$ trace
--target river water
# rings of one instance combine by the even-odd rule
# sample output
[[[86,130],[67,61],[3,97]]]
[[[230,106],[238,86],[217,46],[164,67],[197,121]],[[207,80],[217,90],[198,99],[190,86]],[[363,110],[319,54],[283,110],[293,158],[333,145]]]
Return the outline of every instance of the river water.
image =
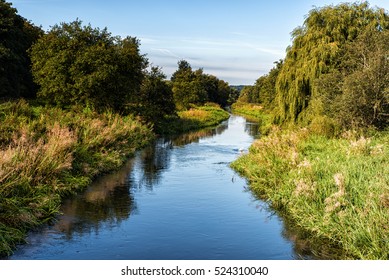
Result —
[[[196,259],[293,259],[301,257],[301,253],[296,252],[296,245],[281,219],[271,211],[266,203],[255,198],[247,188],[247,182],[230,168],[229,164],[246,151],[256,136],[258,126],[238,116],[231,116],[229,120],[214,129],[191,133],[170,139],[159,138],[154,144],[139,152],[119,171],[99,178],[81,194],[66,201],[62,208],[62,214],[54,224],[30,233],[28,237],[28,244],[21,245],[10,259],[104,259],[153,259],[162,260],[183,259],[187,260]]]

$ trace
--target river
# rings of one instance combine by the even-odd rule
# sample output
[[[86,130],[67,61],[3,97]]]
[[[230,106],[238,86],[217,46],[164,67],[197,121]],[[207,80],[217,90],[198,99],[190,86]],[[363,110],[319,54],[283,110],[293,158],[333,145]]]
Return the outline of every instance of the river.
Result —
[[[246,180],[237,175],[228,165],[243,153],[246,152],[256,136],[258,126],[241,117],[232,115],[229,120],[214,129],[191,133],[170,139],[160,138],[154,144],[139,152],[117,172],[99,178],[81,194],[65,201],[56,222],[30,233],[27,239],[28,243],[20,246],[9,259],[61,259],[113,260],[126,259],[188,260],[235,259],[292,259],[301,258],[301,252],[296,252],[296,244],[292,234],[288,233],[281,218],[270,209],[266,202],[256,199],[248,189]]]

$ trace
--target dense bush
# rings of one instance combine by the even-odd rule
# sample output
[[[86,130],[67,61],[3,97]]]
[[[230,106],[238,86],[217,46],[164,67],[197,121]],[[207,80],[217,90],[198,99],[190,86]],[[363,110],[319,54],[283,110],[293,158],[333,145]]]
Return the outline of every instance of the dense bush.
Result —
[[[101,30],[90,26],[82,26],[82,21],[76,21],[55,26],[34,44],[31,50],[32,69],[35,82],[41,86],[37,96],[46,103],[62,106],[66,106],[78,104],[99,109],[108,107],[118,111],[124,109],[125,104],[135,99],[139,91],[144,76],[143,72],[147,65],[147,59],[139,53],[139,41],[135,38],[129,37],[122,39],[118,37],[114,37],[105,29]]]

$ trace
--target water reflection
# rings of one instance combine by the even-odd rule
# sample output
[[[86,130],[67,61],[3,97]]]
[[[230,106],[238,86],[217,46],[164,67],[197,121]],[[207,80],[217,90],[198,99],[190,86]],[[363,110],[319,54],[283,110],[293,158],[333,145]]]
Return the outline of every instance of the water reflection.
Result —
[[[128,219],[132,213],[136,212],[137,207],[133,197],[130,192],[130,184],[128,180],[128,172],[133,166],[135,160],[129,160],[122,168],[116,172],[99,178],[81,194],[65,201],[61,209],[62,214],[53,228],[65,233],[67,238],[71,239],[74,233],[87,233],[93,231],[98,233],[101,223],[116,224]]]
[[[61,209],[62,214],[59,218],[54,227],[55,229],[65,233],[69,240],[76,233],[88,233],[93,232],[98,233],[101,223],[108,223],[112,225],[120,223],[121,221],[129,219],[131,215],[137,213],[137,207],[134,197],[133,190],[140,189],[144,187],[151,192],[154,186],[159,184],[163,173],[170,168],[171,158],[171,154],[173,147],[183,146],[190,143],[197,142],[202,139],[223,133],[228,127],[228,123],[226,122],[216,128],[197,131],[169,138],[159,138],[153,144],[138,152],[135,158],[130,159],[121,169],[114,173],[103,176],[94,181],[85,192],[73,198],[66,200]],[[136,177],[134,174],[136,170]]]
[[[247,121],[245,127],[245,132],[252,136],[255,140],[256,139],[260,137],[260,127],[258,123],[252,122]]]
[[[173,146],[177,146],[178,147],[186,145],[190,143],[198,143],[200,139],[204,139],[218,135],[222,134],[227,128],[228,130],[228,122],[226,121],[222,123],[222,124],[215,128],[210,129],[212,128],[203,129],[198,131],[192,132],[177,136],[171,138],[170,141],[171,141]]]

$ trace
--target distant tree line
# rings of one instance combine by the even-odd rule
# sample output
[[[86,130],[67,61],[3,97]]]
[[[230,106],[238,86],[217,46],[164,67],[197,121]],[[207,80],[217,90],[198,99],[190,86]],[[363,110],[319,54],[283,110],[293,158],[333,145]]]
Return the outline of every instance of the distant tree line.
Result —
[[[203,69],[199,69],[193,72],[191,65],[185,60],[180,60],[178,63],[178,70],[171,76],[171,82],[175,103],[179,109],[188,109],[193,104],[203,104],[206,102],[211,102],[219,104],[224,107],[234,102],[237,97],[237,91],[231,87],[225,82],[214,76],[203,73]]]
[[[254,86],[244,88],[238,100],[251,103],[260,103],[274,115],[274,123],[303,123],[308,124],[319,120],[337,125],[347,129],[368,127],[385,128],[389,123],[389,15],[384,9],[376,8],[370,8],[367,2],[362,3],[342,4],[335,6],[327,6],[311,10],[305,20],[303,26],[298,27],[292,32],[293,44],[288,47],[286,57],[275,66],[268,74],[258,79]]]
[[[83,25],[80,20],[55,25],[49,31],[45,32],[17,14],[17,10],[4,0],[0,0],[0,99],[30,98],[44,104],[65,108],[77,105],[96,110],[104,110],[108,109],[125,114],[139,115],[146,121],[155,123],[167,116],[175,115],[177,110],[188,109],[190,106],[213,102],[225,107],[235,101],[237,94],[227,83],[211,75],[205,74],[202,69],[194,71],[186,60],[178,61],[178,68],[169,82],[160,68],[150,66],[147,57],[139,52],[140,42],[135,38],[114,36],[106,29],[94,28],[90,25]]]

